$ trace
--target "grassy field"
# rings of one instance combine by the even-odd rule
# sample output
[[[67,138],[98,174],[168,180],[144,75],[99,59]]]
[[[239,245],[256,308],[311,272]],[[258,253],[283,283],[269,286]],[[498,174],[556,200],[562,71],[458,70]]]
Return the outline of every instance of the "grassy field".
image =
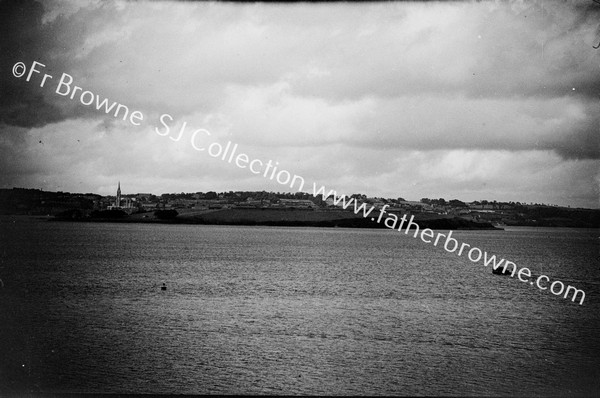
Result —
[[[200,213],[181,213],[177,218],[199,220],[209,223],[259,223],[282,222],[318,222],[345,219],[362,218],[362,216],[346,211],[324,211],[298,210],[252,209],[225,209],[215,211]]]

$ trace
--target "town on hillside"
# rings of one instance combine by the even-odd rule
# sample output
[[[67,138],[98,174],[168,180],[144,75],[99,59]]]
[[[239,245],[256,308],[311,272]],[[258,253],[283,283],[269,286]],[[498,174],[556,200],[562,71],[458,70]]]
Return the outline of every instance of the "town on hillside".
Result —
[[[354,204],[344,209],[343,201],[337,201],[331,196],[325,198],[321,195],[316,196],[303,192],[289,193],[258,191],[246,191],[179,193],[167,193],[159,196],[151,193],[123,194],[119,183],[115,195],[104,196],[91,193],[48,192],[37,189],[14,188],[10,189],[0,189],[0,214],[15,214],[56,216],[70,218],[83,218],[109,212],[118,212],[125,215],[162,213],[181,214],[203,213],[226,209],[260,209],[323,212],[353,212],[356,208]],[[385,205],[388,212],[437,215],[441,217],[458,217],[475,222],[479,221],[502,225],[556,226],[597,228],[600,224],[600,210],[573,208],[534,203],[482,201],[464,202],[457,199],[448,200],[423,198],[419,201],[406,200],[402,197],[394,198],[368,197],[363,194],[354,194],[347,197],[345,203],[352,198],[359,207],[364,203],[367,208],[382,209]]]

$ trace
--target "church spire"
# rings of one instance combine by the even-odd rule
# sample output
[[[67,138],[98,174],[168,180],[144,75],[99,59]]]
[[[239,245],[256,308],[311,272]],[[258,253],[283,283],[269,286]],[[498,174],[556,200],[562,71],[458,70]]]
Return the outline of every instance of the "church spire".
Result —
[[[121,195],[120,180],[118,183],[118,187],[117,192],[115,205],[116,207],[120,207],[121,203]]]

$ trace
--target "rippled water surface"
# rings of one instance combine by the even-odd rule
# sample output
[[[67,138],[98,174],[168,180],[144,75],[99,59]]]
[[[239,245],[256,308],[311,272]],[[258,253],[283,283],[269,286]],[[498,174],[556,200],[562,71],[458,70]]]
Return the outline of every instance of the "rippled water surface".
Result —
[[[309,394],[482,395],[600,395],[600,271],[598,230],[513,228],[502,231],[453,231],[453,237],[527,267],[536,275],[544,274],[587,292],[583,306],[511,278],[492,275],[489,269],[415,238],[389,230],[207,226],[47,222],[25,217],[2,217],[0,259],[1,298],[0,392],[38,391],[56,392]]]

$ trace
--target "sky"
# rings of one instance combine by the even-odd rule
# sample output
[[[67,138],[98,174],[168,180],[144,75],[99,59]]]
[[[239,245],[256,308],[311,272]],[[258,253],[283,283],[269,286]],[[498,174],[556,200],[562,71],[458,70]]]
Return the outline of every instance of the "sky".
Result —
[[[188,2],[39,1],[0,2],[0,188],[18,187],[85,193],[114,194],[119,180],[124,194],[257,190],[294,193],[297,189],[276,180],[296,175],[305,180],[304,191],[312,193],[313,183],[342,193],[412,200],[424,198],[513,201],[600,208],[600,49],[593,48],[600,42],[600,4],[593,1],[574,1],[318,3],[283,4]],[[225,147],[229,142],[248,157],[238,165],[208,154],[211,142]],[[105,100],[128,106],[128,118],[97,108],[95,101]],[[277,176],[263,175],[268,161],[279,168]],[[143,119],[129,119],[135,110]],[[246,164],[257,158],[253,171]]]

